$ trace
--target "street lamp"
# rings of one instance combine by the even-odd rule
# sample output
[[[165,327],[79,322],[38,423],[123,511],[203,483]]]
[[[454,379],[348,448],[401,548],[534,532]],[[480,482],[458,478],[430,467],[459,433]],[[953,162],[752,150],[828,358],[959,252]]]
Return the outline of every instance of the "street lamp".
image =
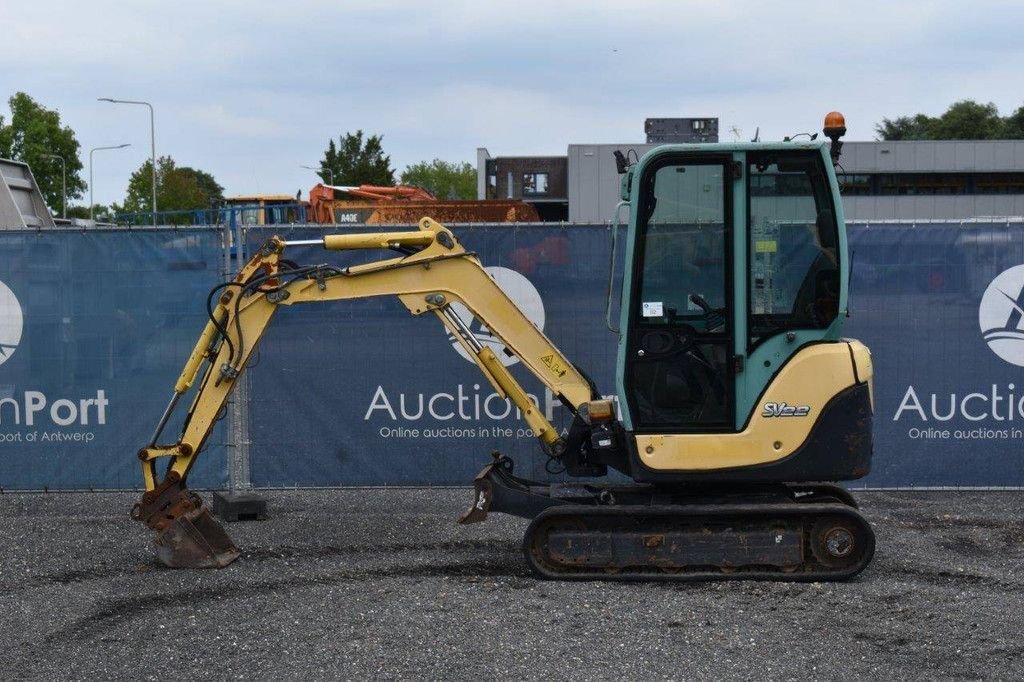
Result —
[[[320,168],[315,168],[310,166],[302,165],[301,164],[300,168],[308,169],[320,173],[326,171],[330,179],[330,184],[334,186],[333,174],[333,170],[325,166],[321,166]]]
[[[151,123],[151,154],[152,176],[152,202],[153,226],[157,227],[157,212],[156,195],[157,191],[156,170],[154,109],[150,103],[143,101],[124,100],[109,98],[96,98],[100,101],[104,101],[117,104],[125,104],[144,105],[149,107]]]
[[[90,150],[89,172],[90,206],[90,220],[94,219],[93,181],[93,152],[100,150],[108,150],[125,148],[131,146],[129,142],[121,145],[111,146],[106,146],[94,148]]]
[[[62,167],[62,219],[66,219],[66,207],[67,209],[66,200],[67,196],[66,189],[66,167],[65,160],[62,156],[54,154],[42,154],[46,158],[60,159]]]

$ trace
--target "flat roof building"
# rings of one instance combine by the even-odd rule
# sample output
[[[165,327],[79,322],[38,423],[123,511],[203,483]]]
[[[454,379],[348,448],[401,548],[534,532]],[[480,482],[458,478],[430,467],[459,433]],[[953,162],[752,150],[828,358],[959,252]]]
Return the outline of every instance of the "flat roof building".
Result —
[[[1024,141],[877,141],[845,142],[837,173],[842,187],[844,210],[847,220],[968,219],[989,216],[1024,216]],[[541,212],[542,219],[586,223],[609,222],[619,198],[619,181],[613,151],[639,157],[657,145],[636,143],[603,144],[568,144],[566,157],[491,157],[485,148],[478,149],[478,197],[487,199],[489,187],[494,187],[499,199],[509,192],[529,203],[540,200],[550,206],[563,206],[565,218],[555,211]],[[547,175],[543,196],[523,191],[528,185],[537,188],[535,176],[543,166]],[[564,177],[558,177],[558,159],[564,159]]]

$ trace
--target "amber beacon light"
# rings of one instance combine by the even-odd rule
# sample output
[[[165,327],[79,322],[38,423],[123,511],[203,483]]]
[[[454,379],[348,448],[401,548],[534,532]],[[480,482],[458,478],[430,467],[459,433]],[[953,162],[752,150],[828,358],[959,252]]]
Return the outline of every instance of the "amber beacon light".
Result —
[[[845,121],[843,114],[837,111],[832,111],[825,115],[823,132],[831,141],[831,157],[834,164],[837,163],[841,154],[842,146],[841,137],[845,135],[847,131]]]

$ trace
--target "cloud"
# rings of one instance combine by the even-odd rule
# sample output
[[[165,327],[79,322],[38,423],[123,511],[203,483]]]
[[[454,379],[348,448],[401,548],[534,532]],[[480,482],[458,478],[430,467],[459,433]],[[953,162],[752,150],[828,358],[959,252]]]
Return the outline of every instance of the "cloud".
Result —
[[[231,112],[222,104],[209,104],[186,107],[182,113],[189,121],[215,133],[248,137],[255,137],[276,135],[282,132],[282,124],[264,117],[242,114]]]

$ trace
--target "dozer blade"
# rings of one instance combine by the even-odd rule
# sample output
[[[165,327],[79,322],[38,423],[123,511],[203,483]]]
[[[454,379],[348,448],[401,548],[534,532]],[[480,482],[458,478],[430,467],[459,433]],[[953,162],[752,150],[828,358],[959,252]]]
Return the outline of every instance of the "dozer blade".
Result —
[[[490,479],[493,470],[501,464],[500,458],[495,457],[493,461],[484,467],[474,479],[474,497],[470,508],[457,521],[461,524],[470,524],[483,522],[487,518],[488,512],[491,506],[493,489]]]
[[[458,519],[459,524],[469,524],[483,522],[487,517],[489,512],[500,512],[524,518],[532,519],[551,506],[569,504],[568,500],[553,497],[548,494],[541,494],[538,490],[548,490],[550,486],[519,478],[513,475],[513,464],[511,459],[495,451],[492,455],[492,461],[484,467],[474,479],[474,496],[471,508]]]
[[[177,518],[156,537],[155,542],[158,559],[165,565],[172,568],[223,568],[239,557],[240,553],[221,525],[209,512],[205,507],[192,510]]]

